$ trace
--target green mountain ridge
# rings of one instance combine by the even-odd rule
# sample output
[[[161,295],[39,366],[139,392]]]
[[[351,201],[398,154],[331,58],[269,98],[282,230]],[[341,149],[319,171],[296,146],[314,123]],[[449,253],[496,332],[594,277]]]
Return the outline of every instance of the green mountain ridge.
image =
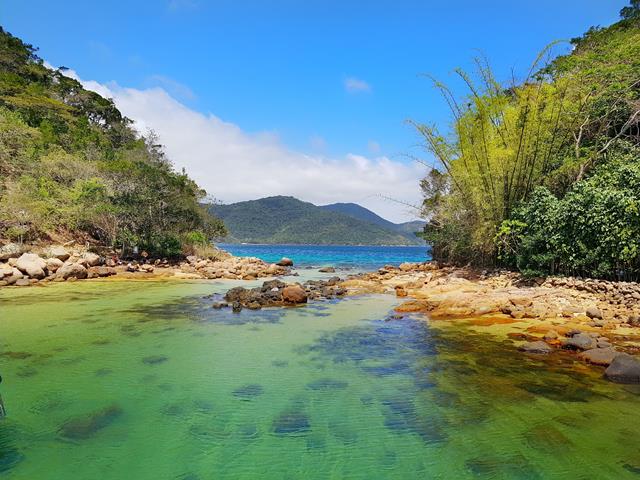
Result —
[[[400,231],[404,224],[397,225],[387,221],[366,209],[355,204],[341,204],[357,206],[360,217],[355,214],[350,215],[326,206],[321,207],[292,197],[276,196],[226,205],[210,205],[210,212],[224,221],[230,235],[223,240],[234,242],[275,244],[282,243],[286,244],[353,245],[419,245],[423,242],[412,233]],[[383,222],[387,222],[393,227],[386,227],[376,223],[362,219],[363,214],[371,218],[376,217]]]

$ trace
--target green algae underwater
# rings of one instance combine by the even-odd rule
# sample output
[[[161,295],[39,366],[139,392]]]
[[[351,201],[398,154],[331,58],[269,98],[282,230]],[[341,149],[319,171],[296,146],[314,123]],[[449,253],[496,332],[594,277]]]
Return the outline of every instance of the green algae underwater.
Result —
[[[605,382],[598,371],[576,370],[569,359],[554,360],[521,355],[511,341],[453,322],[430,322],[414,317],[385,321],[397,301],[393,296],[369,295],[293,308],[234,313],[209,307],[216,297],[237,282],[89,281],[26,289],[0,290],[0,371],[4,379],[0,389],[9,416],[0,421],[0,477],[14,479],[317,479],[548,479],[640,478],[640,391]]]

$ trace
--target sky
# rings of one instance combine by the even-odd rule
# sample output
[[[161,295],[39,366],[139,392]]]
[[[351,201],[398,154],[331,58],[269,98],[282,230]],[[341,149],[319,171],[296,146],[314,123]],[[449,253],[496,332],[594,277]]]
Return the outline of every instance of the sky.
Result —
[[[87,87],[111,97],[142,133],[154,130],[177,168],[183,168],[217,200],[226,203],[276,195],[291,195],[312,203],[356,202],[395,222],[414,220],[420,200],[419,181],[427,169],[420,161],[433,162],[408,120],[434,124],[446,132],[451,119],[446,105],[426,75],[431,75],[447,83],[460,95],[465,93],[452,71],[459,66],[472,71],[474,56],[487,56],[499,79],[522,78],[539,52],[550,42],[579,36],[591,26],[614,23],[626,0],[456,1],[321,1],[91,0],[3,0],[0,4],[0,25],[11,33],[39,48],[39,56],[54,67],[64,66]]]

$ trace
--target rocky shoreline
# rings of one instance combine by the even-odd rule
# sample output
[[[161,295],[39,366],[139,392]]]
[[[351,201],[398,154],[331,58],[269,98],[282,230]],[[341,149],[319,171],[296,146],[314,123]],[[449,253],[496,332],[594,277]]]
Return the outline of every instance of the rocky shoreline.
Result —
[[[293,262],[289,259],[284,258],[278,263],[268,263],[254,257],[235,257],[219,249],[214,258],[202,258],[195,256],[187,256],[184,260],[150,259],[143,254],[135,260],[121,260],[112,252],[99,254],[82,247],[56,245],[44,247],[25,248],[17,244],[8,244],[0,248],[0,287],[14,286],[21,287],[44,284],[51,282],[73,281],[114,276],[129,278],[151,278],[155,277],[189,279],[216,279],[255,280],[259,278],[288,275]]]
[[[213,308],[230,308],[234,311],[301,305],[309,301],[339,298],[349,295],[376,293],[392,294],[404,300],[389,319],[400,318],[407,313],[422,314],[433,321],[464,321],[477,328],[494,328],[505,332],[523,354],[538,356],[551,355],[557,352],[572,353],[578,361],[606,368],[604,375],[614,382],[640,384],[640,284],[565,277],[529,280],[513,272],[501,271],[491,272],[439,265],[435,262],[405,263],[398,266],[385,266],[374,272],[350,275],[345,279],[336,276],[323,280],[309,280],[303,283],[286,283],[277,278],[292,274],[293,262],[285,257],[279,263],[268,263],[254,257],[235,257],[221,250],[212,259],[189,256],[182,260],[148,259],[143,255],[136,260],[124,261],[113,255],[95,253],[84,248],[57,245],[26,251],[14,243],[0,247],[0,287],[41,285],[48,283],[117,276],[128,279],[149,279],[153,278],[253,280],[271,278],[260,286],[252,288],[236,287],[228,291],[223,301],[214,302]],[[334,269],[325,267],[319,272],[332,273]]]
[[[441,266],[434,262],[404,263],[398,267],[386,266],[375,272],[352,276],[341,284],[352,293],[391,293],[406,300],[395,309],[400,314],[409,312],[423,314],[432,320],[465,321],[477,328],[493,327],[507,331],[507,337],[519,343],[519,350],[528,355],[549,355],[559,351],[574,353],[577,360],[606,368],[604,377],[619,383],[640,383],[640,298],[640,284],[627,282],[614,282],[575,278],[550,278],[534,281],[526,279],[512,272],[480,272],[474,269]]]

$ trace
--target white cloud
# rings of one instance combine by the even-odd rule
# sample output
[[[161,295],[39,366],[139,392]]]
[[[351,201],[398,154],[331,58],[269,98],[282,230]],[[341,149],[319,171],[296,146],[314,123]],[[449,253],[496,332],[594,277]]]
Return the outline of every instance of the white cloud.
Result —
[[[368,83],[363,80],[354,77],[350,77],[345,79],[344,84],[345,90],[349,93],[361,93],[359,92],[368,93],[372,91],[371,87]]]
[[[187,86],[167,76],[155,74],[149,77],[148,79],[150,83],[163,87],[166,90],[173,96],[185,100],[193,100],[197,97],[192,90]]]
[[[249,134],[236,125],[225,121],[212,114],[205,115],[189,108],[172,97],[163,88],[157,87],[142,90],[122,87],[114,83],[104,84],[79,79],[85,87],[113,100],[124,115],[134,120],[137,129],[142,132],[152,129],[159,135],[169,157],[177,168],[184,168],[207,192],[225,203],[254,199],[274,195],[290,195],[319,205],[337,202],[353,202],[358,203],[393,221],[404,221],[414,219],[416,213],[404,205],[387,199],[391,198],[417,205],[421,198],[418,183],[424,173],[422,165],[397,162],[383,156],[371,158],[351,153],[342,158],[329,158],[319,155],[310,155],[290,149],[271,133]],[[67,75],[78,78],[74,71],[67,71]]]

